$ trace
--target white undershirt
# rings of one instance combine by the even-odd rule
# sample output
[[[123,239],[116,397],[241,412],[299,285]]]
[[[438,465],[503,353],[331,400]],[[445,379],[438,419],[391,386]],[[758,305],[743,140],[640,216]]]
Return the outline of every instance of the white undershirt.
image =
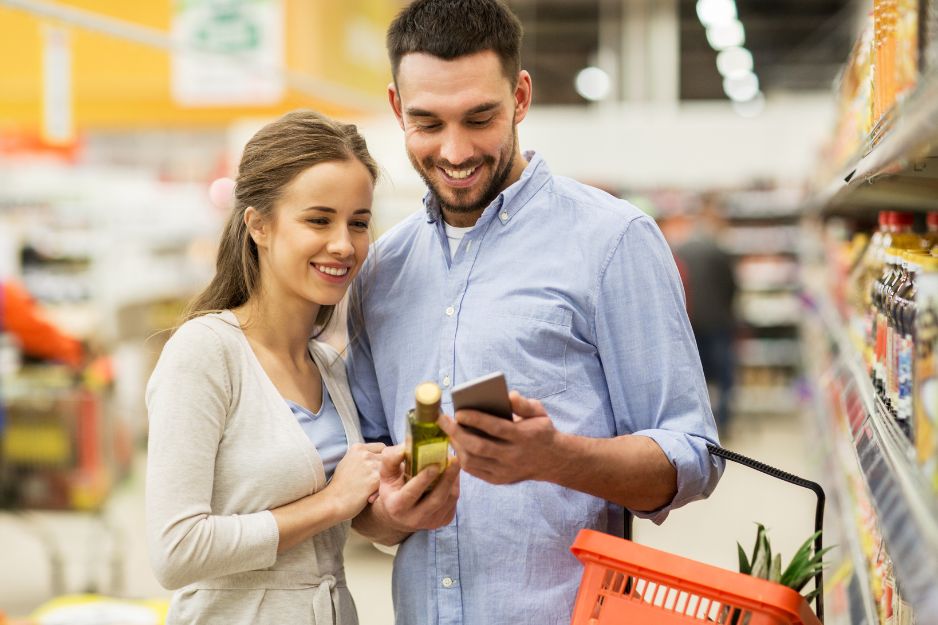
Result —
[[[451,256],[451,258],[455,256],[456,251],[465,234],[472,230],[473,226],[467,227],[456,227],[450,225],[444,221],[444,227],[449,245]]]

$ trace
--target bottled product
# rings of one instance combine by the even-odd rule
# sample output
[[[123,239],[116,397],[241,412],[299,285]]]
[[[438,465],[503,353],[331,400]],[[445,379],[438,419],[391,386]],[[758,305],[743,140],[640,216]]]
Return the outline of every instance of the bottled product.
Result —
[[[851,316],[851,327],[855,342],[863,348],[864,361],[871,376],[873,360],[872,349],[873,342],[872,303],[871,297],[873,284],[882,274],[882,253],[883,239],[888,232],[891,212],[885,211],[879,213],[878,220],[879,227],[872,235],[860,259],[851,272],[848,281],[849,289],[847,295],[850,305],[855,312]]]
[[[901,429],[906,433],[910,441],[914,441],[915,433],[912,405],[912,392],[916,310],[915,306],[918,278],[921,268],[920,260],[924,257],[922,251],[908,251],[903,254],[902,259],[906,282],[897,290],[893,313],[896,331],[895,348],[896,352],[894,365],[896,373],[896,416]]]
[[[405,444],[405,475],[408,479],[413,477],[429,466],[437,465],[442,473],[447,464],[449,452],[449,438],[437,424],[437,420],[440,414],[441,388],[433,382],[425,382],[418,385],[415,390],[415,407],[408,412],[407,419],[408,427]]]
[[[938,360],[938,276],[938,258],[928,256],[921,258],[915,300],[916,315],[915,324],[915,359],[913,381],[913,405],[916,433],[915,442],[917,460],[934,487],[938,492]]]

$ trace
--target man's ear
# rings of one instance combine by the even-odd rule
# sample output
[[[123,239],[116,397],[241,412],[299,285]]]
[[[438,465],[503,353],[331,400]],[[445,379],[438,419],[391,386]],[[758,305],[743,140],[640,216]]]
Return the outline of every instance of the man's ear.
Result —
[[[517,83],[514,91],[515,115],[515,124],[520,123],[526,116],[532,101],[533,90],[531,77],[528,71],[522,69],[519,73]]]
[[[395,83],[392,81],[388,86],[388,97],[390,105],[394,114],[397,119],[402,130],[404,129],[403,115],[400,96]]]
[[[266,220],[262,218],[258,211],[254,207],[250,206],[245,210],[243,219],[249,235],[259,248],[266,247],[269,235],[269,225]]]

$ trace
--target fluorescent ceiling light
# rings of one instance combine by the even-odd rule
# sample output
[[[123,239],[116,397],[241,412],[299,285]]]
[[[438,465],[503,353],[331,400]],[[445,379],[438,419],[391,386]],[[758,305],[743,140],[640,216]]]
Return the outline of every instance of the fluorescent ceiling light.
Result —
[[[761,114],[765,107],[765,97],[761,92],[757,92],[755,96],[747,101],[733,102],[733,108],[740,116],[748,118],[754,118]]]
[[[743,25],[739,20],[735,19],[725,23],[713,25],[707,28],[707,38],[710,45],[713,49],[719,51],[727,48],[742,46],[745,42],[745,33]]]
[[[757,76],[753,73],[749,73],[738,76],[724,78],[723,84],[724,92],[729,98],[735,102],[745,102],[754,98],[759,92],[759,82]]]
[[[716,62],[719,73],[725,78],[741,76],[752,72],[754,66],[752,54],[745,48],[736,46],[724,49],[718,53]]]
[[[577,92],[584,98],[588,100],[597,101],[604,99],[609,93],[611,88],[611,81],[607,73],[600,68],[591,66],[583,69],[577,74],[575,81],[575,87]]]
[[[697,14],[700,21],[704,26],[709,27],[729,22],[737,18],[737,10],[734,0],[698,0],[696,7]]]

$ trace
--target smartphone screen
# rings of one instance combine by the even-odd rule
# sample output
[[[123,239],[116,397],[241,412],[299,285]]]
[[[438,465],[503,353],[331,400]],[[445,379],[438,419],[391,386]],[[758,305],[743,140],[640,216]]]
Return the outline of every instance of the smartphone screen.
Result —
[[[502,372],[494,372],[455,386],[451,392],[454,410],[469,409],[487,413],[511,421],[513,418],[506,380]]]

